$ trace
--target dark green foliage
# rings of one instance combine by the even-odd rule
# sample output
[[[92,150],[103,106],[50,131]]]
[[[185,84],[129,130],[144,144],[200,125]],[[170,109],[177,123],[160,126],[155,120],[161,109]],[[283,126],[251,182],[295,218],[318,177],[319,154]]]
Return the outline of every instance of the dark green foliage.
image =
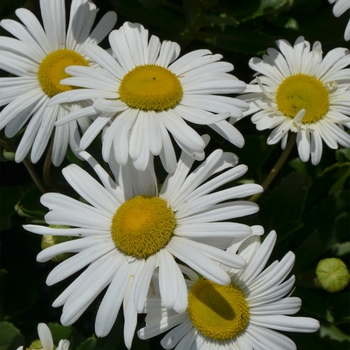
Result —
[[[314,334],[287,334],[296,342],[298,349],[345,350],[350,348],[349,329],[349,286],[341,292],[330,294],[316,287],[314,271],[319,260],[328,257],[340,257],[349,267],[350,247],[349,239],[350,225],[349,211],[350,197],[350,153],[348,149],[330,150],[325,145],[321,163],[317,166],[300,162],[295,149],[273,183],[259,199],[260,212],[242,221],[252,225],[259,224],[264,226],[266,232],[276,230],[278,238],[271,260],[280,259],[290,250],[296,254],[296,263],[293,272],[296,277],[296,288],[293,294],[302,298],[303,306],[298,315],[313,317],[321,322],[322,330]],[[115,10],[118,14],[117,29],[125,21],[139,22],[162,39],[177,41],[181,46],[182,54],[198,48],[207,48],[224,56],[223,60],[233,63],[235,67],[233,74],[248,83],[252,78],[254,73],[248,69],[248,60],[254,56],[261,56],[268,47],[274,47],[275,40],[283,38],[292,42],[301,35],[311,42],[318,40],[322,43],[324,53],[338,46],[346,47],[350,44],[343,41],[343,35],[348,18],[346,15],[336,18],[332,15],[332,7],[327,0],[160,0],[94,0],[100,9],[99,17],[108,10]],[[66,281],[52,287],[46,287],[45,280],[55,263],[37,264],[35,258],[40,249],[40,237],[23,230],[22,225],[28,223],[44,223],[44,215],[47,210],[39,202],[40,192],[35,188],[22,165],[7,161],[3,155],[4,147],[0,147],[1,155],[1,260],[0,350],[12,350],[21,345],[28,345],[37,338],[36,327],[38,322],[49,323],[56,345],[61,338],[70,338],[72,350],[109,350],[124,349],[123,332],[124,319],[121,313],[108,337],[100,339],[94,336],[94,321],[100,298],[91,306],[75,324],[67,328],[58,324],[61,310],[50,307],[53,301],[71,281]],[[235,127],[243,133],[246,143],[243,149],[237,149],[206,128],[202,130],[212,135],[207,151],[219,148],[236,153],[240,158],[240,162],[248,165],[249,169],[244,179],[261,184],[282,152],[279,145],[269,147],[266,143],[267,133],[257,131],[248,117],[238,122]],[[40,17],[38,0],[1,0],[1,18],[16,18],[14,12],[17,7],[26,7]],[[132,349],[145,350],[161,349],[159,336],[146,342],[135,337]],[[51,176],[63,192],[69,191],[61,174],[61,168],[52,167]],[[100,140],[95,140],[88,150],[100,161]],[[72,162],[91,170],[69,151],[63,167]],[[166,176],[156,160],[161,181]],[[43,163],[40,162],[35,168],[41,177]],[[141,314],[138,329],[144,324]],[[2,28],[0,35],[9,35]],[[108,48],[108,42],[104,41],[104,47]]]

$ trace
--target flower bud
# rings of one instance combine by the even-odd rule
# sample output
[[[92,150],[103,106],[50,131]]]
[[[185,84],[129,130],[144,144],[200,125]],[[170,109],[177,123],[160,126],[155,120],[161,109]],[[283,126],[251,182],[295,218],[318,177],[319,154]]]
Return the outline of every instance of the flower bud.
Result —
[[[15,152],[13,152],[5,149],[4,148],[3,153],[4,158],[10,161],[14,161],[15,159]]]
[[[60,236],[44,235],[42,236],[41,247],[43,249],[45,249],[54,245],[68,241],[72,239],[71,237],[65,236]],[[72,253],[63,253],[58,255],[51,259],[51,260],[55,262],[59,262],[63,261],[67,259],[73,255]],[[66,227],[67,228],[69,227],[67,226],[60,226],[62,228]],[[59,226],[54,226],[54,227],[58,227]],[[53,225],[49,226],[53,227]]]
[[[40,340],[38,339],[34,341],[30,344],[30,345],[28,349],[32,350],[41,349],[43,348]]]
[[[316,282],[318,286],[319,286],[328,292],[337,292],[342,290],[348,285],[350,278],[349,272],[345,263],[341,260],[337,258],[328,258],[320,261],[317,266],[316,271],[316,275],[317,277]]]

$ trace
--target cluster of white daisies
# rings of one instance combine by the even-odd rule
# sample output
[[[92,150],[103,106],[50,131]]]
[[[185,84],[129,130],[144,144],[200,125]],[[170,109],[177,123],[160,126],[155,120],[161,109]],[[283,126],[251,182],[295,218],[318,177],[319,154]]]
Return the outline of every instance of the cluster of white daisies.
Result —
[[[290,131],[297,134],[297,146],[301,160],[319,164],[323,141],[331,148],[350,147],[350,136],[344,129],[350,125],[350,51],[344,48],[335,48],[323,58],[321,45],[318,41],[312,45],[300,36],[293,46],[283,39],[277,42],[279,50],[269,48],[263,59],[252,58],[249,65],[257,72],[253,81],[247,85],[231,74],[232,64],[221,61],[222,56],[203,49],[180,56],[179,44],[169,41],[161,42],[140,24],[126,22],[117,30],[112,30],[118,18],[114,12],[107,13],[92,30],[98,9],[90,0],[72,0],[67,32],[64,0],[40,0],[43,27],[30,11],[19,8],[16,13],[22,23],[7,19],[1,21],[1,26],[14,36],[0,38],[0,68],[16,77],[1,78],[0,105],[5,106],[0,114],[0,127],[10,139],[26,126],[14,159],[20,163],[29,152],[33,163],[37,162],[46,150],[49,141],[53,138],[52,163],[58,167],[65,157],[68,145],[77,157],[89,163],[99,181],[74,163],[63,169],[63,176],[83,201],[58,193],[44,193],[40,202],[50,210],[44,218],[49,226],[26,225],[25,230],[42,235],[67,236],[75,238],[39,252],[38,261],[45,262],[62,253],[76,253],[55,267],[46,280],[50,286],[82,270],[80,274],[54,302],[53,307],[63,306],[61,321],[64,326],[74,323],[101,292],[106,289],[96,315],[95,332],[100,338],[109,334],[122,305],[125,319],[124,338],[127,347],[131,348],[139,313],[146,313],[146,326],[136,332],[140,338],[146,339],[168,331],[160,344],[166,349],[295,349],[295,344],[286,336],[278,332],[315,332],[319,327],[318,320],[302,317],[291,317],[300,309],[301,299],[291,296],[295,278],[289,275],[295,260],[292,252],[265,268],[276,241],[276,232],[270,232],[261,244],[262,227],[235,223],[233,219],[256,213],[259,209],[255,203],[241,199],[263,191],[260,185],[246,184],[233,187],[229,184],[243,175],[248,167],[239,164],[236,155],[218,149],[206,156],[204,150],[209,141],[208,135],[199,135],[188,123],[208,126],[235,146],[244,147],[244,138],[233,124],[250,113],[258,130],[273,129],[268,139],[269,144],[281,143],[284,149]],[[85,150],[100,134],[102,142],[102,156],[110,169],[109,173]],[[159,157],[168,175],[162,185],[158,185],[153,162],[155,155]],[[45,325],[39,325],[43,349],[53,349],[52,337]],[[109,34],[110,49],[106,50],[97,45]],[[64,341],[58,349],[67,349],[70,342]],[[174,145],[182,151],[177,158]],[[204,161],[195,167],[194,161]],[[225,96],[234,93],[236,98]]]

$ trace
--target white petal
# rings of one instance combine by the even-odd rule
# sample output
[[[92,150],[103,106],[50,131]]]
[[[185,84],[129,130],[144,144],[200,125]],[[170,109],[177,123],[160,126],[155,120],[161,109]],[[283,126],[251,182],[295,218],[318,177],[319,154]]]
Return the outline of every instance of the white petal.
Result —
[[[87,42],[95,44],[98,44],[108,35],[115,25],[117,21],[117,14],[113,11],[109,11],[104,15],[98,23],[90,34],[86,41]]]
[[[190,331],[193,326],[192,321],[188,319],[182,323],[178,326],[167,333],[161,341],[161,345],[162,345],[164,349],[170,349],[174,348],[185,335]]]
[[[112,195],[102,186],[93,178],[85,171],[76,165],[72,164],[71,165],[63,169],[62,173],[71,186],[81,195],[84,199],[95,207],[110,213],[113,215],[118,207],[116,202]]]
[[[231,280],[227,273],[216,263],[211,259],[197,249],[183,244],[173,237],[168,244],[166,249],[172,254],[185,263],[200,274],[214,282],[223,285],[227,285]]]
[[[45,108],[45,117],[41,119],[41,124],[36,137],[32,145],[31,158],[32,163],[34,164],[40,159],[46,148],[50,138],[52,131],[54,128],[54,124],[57,118],[58,111],[60,106],[55,106],[53,107],[49,107]]]
[[[156,254],[159,266],[159,284],[160,294],[163,302],[166,307],[170,309],[174,307],[177,297],[178,290],[177,275],[177,270],[179,269],[172,255],[166,250],[162,249]]]
[[[253,325],[255,324],[250,324],[247,330],[256,340],[258,343],[263,345],[265,349],[274,350],[281,350],[279,349],[288,350],[296,350],[296,346],[293,341],[284,335],[264,327],[260,327]]]
[[[308,131],[302,130],[297,133],[297,139],[296,141],[300,158],[303,162],[307,162],[309,160],[310,154],[310,135]]]
[[[40,5],[41,13],[45,30],[47,36],[51,51],[65,48],[66,38],[66,23],[65,4],[63,0],[57,0],[53,2],[41,0]]]
[[[37,261],[41,262],[45,262],[60,254],[69,252],[76,253],[80,252],[93,246],[99,245],[102,243],[108,242],[108,238],[88,237],[89,238],[71,240],[51,246],[42,250],[37,256]]]
[[[112,76],[118,78],[120,81],[126,73],[116,60],[105,50],[96,45],[88,43],[82,44],[82,49],[86,54],[103,68],[107,70]],[[112,36],[113,31],[110,36]]]
[[[151,279],[156,266],[156,256],[152,255],[146,259],[145,266],[141,273],[139,277],[135,282],[136,284],[135,289],[134,300],[135,308],[138,313],[141,313],[144,307]]]
[[[113,277],[112,281],[107,290],[98,309],[95,322],[95,331],[97,336],[102,337],[107,335],[110,331],[116,319],[121,305],[123,301],[131,265],[125,261],[124,257],[124,264],[120,264],[118,269]]]
[[[157,323],[154,323],[147,325],[143,328],[138,331],[138,335],[140,339],[148,339],[158,335],[176,326],[186,320],[189,317],[185,314],[178,314],[161,320]]]
[[[110,242],[105,243],[101,243],[97,246],[92,247],[88,248],[66,260],[62,262],[53,269],[48,276],[46,281],[47,285],[52,285],[57,283],[70,276],[84,267],[110,251],[115,250],[115,248]]]
[[[20,120],[25,120],[28,118],[28,114],[31,115],[35,110],[35,109],[39,107],[44,103],[45,99],[43,99],[43,93],[38,89],[30,91],[14,100],[1,111],[0,116],[0,129],[3,129],[9,122],[15,118],[20,118]],[[18,124],[22,125],[22,121]]]
[[[45,350],[52,350],[53,348],[53,340],[51,332],[48,326],[44,323],[39,323],[37,327],[38,334],[42,345]]]
[[[211,208],[185,218],[180,218],[177,220],[177,224],[187,224],[204,222],[221,221],[249,215],[256,213],[259,209],[258,205],[252,202],[244,201],[235,201],[231,202],[220,203],[215,205]]]
[[[159,118],[159,123],[161,132],[162,142],[163,146],[159,155],[163,166],[168,173],[171,173],[175,171],[176,167],[176,157],[174,149],[170,138],[168,132],[163,124]]]
[[[233,125],[229,123],[225,120],[212,124],[208,125],[221,136],[230,142],[234,145],[241,148],[243,147],[245,142],[243,137],[242,135]]]
[[[110,114],[103,113],[103,114],[97,117],[86,132],[85,132],[80,141],[79,145],[81,149],[85,150],[93,141],[105,126],[110,122],[111,118],[110,119]]]
[[[287,332],[296,332],[305,333],[314,332],[318,330],[320,326],[319,322],[315,319],[303,317],[295,317],[279,315],[267,315],[265,316],[255,316],[251,320],[252,323],[258,326],[270,328]]]
[[[114,253],[106,255],[94,263],[94,272],[90,271],[89,278],[74,289],[67,299],[63,308],[61,319],[61,323],[64,325],[69,325],[75,322],[82,314],[97,296],[111,281],[116,269],[116,262],[113,258]],[[88,268],[89,270],[92,266],[91,264]]]
[[[243,277],[246,284],[255,279],[258,275],[264,268],[271,254],[275,244],[277,237],[275,231],[271,231],[271,233],[269,234],[261,245],[258,252],[254,256],[250,262],[249,260],[248,266],[244,270],[242,274],[242,279]]]
[[[25,25],[30,33],[35,39],[40,46],[45,52],[47,54],[48,54],[52,51],[50,42],[40,23],[37,18],[33,15],[33,13],[26,9],[22,8],[16,10],[16,13],[17,17],[21,19],[21,20]]]
[[[156,64],[157,64],[163,67],[167,67],[170,63],[176,59],[180,52],[180,47],[177,43],[169,41],[164,41],[161,46],[161,47],[158,59],[157,58]]]
[[[250,308],[250,315],[269,315],[273,314],[276,315],[287,314],[292,315],[299,311],[301,304],[301,299],[294,297],[290,297],[282,299],[277,301],[257,306]]]
[[[96,5],[89,1],[72,1],[70,11],[69,26],[68,24],[66,47],[72,50],[78,51],[77,50],[81,43],[85,42],[90,32],[98,10],[96,7]]]

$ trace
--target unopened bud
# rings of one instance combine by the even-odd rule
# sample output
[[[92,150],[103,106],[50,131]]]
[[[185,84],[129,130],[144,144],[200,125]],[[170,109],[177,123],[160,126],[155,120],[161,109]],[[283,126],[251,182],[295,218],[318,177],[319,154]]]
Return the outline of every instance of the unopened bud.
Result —
[[[15,159],[15,152],[13,152],[5,149],[4,148],[3,153],[4,158],[5,158],[10,161],[14,161]]]
[[[72,240],[72,238],[68,236],[61,236],[43,235],[42,238],[41,244],[41,248],[44,249],[48,248],[57,244]],[[67,259],[73,255],[72,253],[62,253],[52,258],[51,260],[55,262],[59,262],[63,261]]]
[[[317,278],[316,283],[322,288],[328,292],[337,292],[342,290],[348,285],[350,278],[349,272],[345,263],[341,260],[337,258],[328,258],[320,261],[317,266],[316,270],[316,274]]]
[[[34,341],[30,344],[30,345],[28,349],[33,350],[41,349],[43,348],[40,340],[38,339]]]

